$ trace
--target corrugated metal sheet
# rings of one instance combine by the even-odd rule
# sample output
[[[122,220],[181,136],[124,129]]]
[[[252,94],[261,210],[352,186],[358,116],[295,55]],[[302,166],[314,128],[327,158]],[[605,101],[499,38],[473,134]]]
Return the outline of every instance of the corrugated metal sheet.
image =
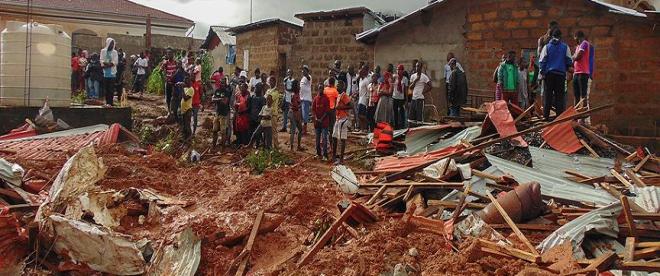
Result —
[[[500,137],[504,137],[518,132],[515,124],[514,119],[509,110],[507,102],[503,100],[500,100],[485,104],[488,114],[487,118],[482,126],[484,133],[492,126],[494,126],[496,130],[500,135]],[[510,139],[516,143],[516,145],[524,147],[528,146],[525,140],[520,136],[518,136]]]
[[[110,127],[103,125],[99,125],[69,130],[52,133],[26,138],[4,141],[0,141],[0,146],[3,150],[0,155],[6,157],[11,156],[31,160],[65,160],[79,149],[87,145],[92,144],[102,145],[115,143],[118,139],[121,128],[118,124],[114,124]]]
[[[422,126],[418,127],[409,129],[406,133],[405,141],[404,142],[406,146],[406,155],[414,155],[418,153],[426,151],[428,145],[435,142],[439,140],[442,135],[446,134],[445,130],[452,128],[456,128],[460,127],[460,124],[442,124],[444,125]]]
[[[236,45],[236,37],[231,35],[227,32],[225,31],[230,28],[229,27],[223,26],[211,26],[210,28],[216,33],[220,40],[220,42],[224,45]]]
[[[635,203],[647,211],[652,213],[656,213],[660,212],[660,187],[655,186],[651,186],[643,187],[632,186],[630,191],[637,195],[633,198]]]
[[[583,147],[579,141],[572,126],[572,121],[567,121],[550,127],[544,128],[542,135],[543,138],[552,148],[564,153],[574,153]],[[571,106],[559,116],[555,119],[558,120],[578,114],[573,106]]]
[[[386,157],[376,159],[375,162],[374,171],[379,172],[400,172],[417,166],[428,162],[432,160],[437,160],[447,155],[451,154],[464,148],[463,146],[455,146],[453,147],[449,147],[436,151],[431,152],[424,154],[418,154],[413,156],[407,157],[388,156]]]
[[[440,140],[439,142],[428,147],[428,151],[435,151],[447,147],[451,146],[455,146],[463,140],[470,141],[478,137],[481,133],[481,128],[478,126],[474,126],[465,129],[462,131],[449,138]]]
[[[596,189],[592,187],[548,174],[537,169],[526,167],[514,162],[509,161],[490,155],[486,154],[488,161],[494,166],[498,168],[500,172],[494,174],[499,175],[508,174],[512,176],[520,183],[525,183],[535,181],[541,184],[541,191],[543,195],[582,202],[592,203],[598,206],[604,206],[618,200],[605,191],[600,189]]]
[[[535,169],[550,175],[557,177],[563,178],[567,175],[563,171],[571,170],[589,176],[597,177],[606,175],[611,176],[610,170],[614,167],[615,160],[606,158],[597,158],[581,155],[569,155],[552,150],[538,148],[536,147],[528,147],[532,157],[532,164]]]
[[[587,232],[593,234],[597,233],[617,239],[619,230],[617,219],[622,209],[620,202],[617,201],[607,206],[591,211],[564,225],[543,240],[537,247],[543,254],[555,246],[559,245],[567,241],[571,241],[573,249],[573,254],[574,258],[579,259],[586,258],[582,247],[582,243]]]

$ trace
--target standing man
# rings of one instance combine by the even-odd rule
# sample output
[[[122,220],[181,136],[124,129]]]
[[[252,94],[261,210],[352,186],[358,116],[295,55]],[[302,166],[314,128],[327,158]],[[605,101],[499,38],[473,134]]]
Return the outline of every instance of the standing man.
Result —
[[[249,90],[251,95],[254,94],[254,91],[256,84],[261,82],[261,72],[259,68],[256,68],[254,72],[254,75],[251,79],[250,77],[249,86]]]
[[[79,83],[80,66],[79,62],[79,58],[76,52],[72,52],[71,55],[71,90],[72,94],[75,94],[79,86],[78,81]]]
[[[312,107],[313,115],[315,120],[314,124],[315,130],[315,142],[316,148],[317,158],[321,160],[327,160],[329,156],[328,155],[328,143],[329,119],[328,114],[330,111],[329,102],[327,98],[323,93],[324,87],[321,83],[318,86],[318,95],[314,98]]]
[[[302,76],[300,82],[300,93],[302,108],[302,116],[303,130],[303,134],[307,134],[307,125],[310,121],[310,110],[313,98],[312,97],[312,79],[310,75],[308,66],[303,65]]]
[[[136,69],[136,75],[132,90],[133,90],[133,93],[138,92],[140,93],[141,98],[144,90],[144,85],[146,78],[146,70],[148,66],[148,61],[145,57],[145,53],[140,53],[139,57],[135,62],[133,65]]]
[[[452,59],[455,59],[455,56],[453,52],[449,52],[446,59],[448,63],[444,65],[445,89],[446,87],[447,96],[446,101],[447,99],[447,115],[450,115],[449,93],[449,89],[450,77],[452,71],[451,67],[449,63]],[[461,65],[458,61],[456,61],[456,65],[459,70],[463,72],[465,72],[464,71]]]
[[[566,74],[569,68],[572,67],[572,61],[570,51],[567,45],[561,41],[561,32],[558,28],[552,31],[552,38],[548,44],[543,49],[540,56],[540,73],[544,80],[545,87],[544,92],[544,116],[546,121],[550,121],[550,110],[554,105],[557,116],[565,111],[565,88]]]
[[[290,107],[292,95],[293,94],[295,78],[294,80],[293,75],[293,71],[289,68],[286,73],[286,77],[283,81],[285,90],[284,93],[284,99],[282,109],[284,115],[282,129],[281,127],[280,132],[286,132],[288,123],[288,112]]]
[[[499,67],[497,76],[498,84],[500,84],[502,88],[502,100],[509,102],[514,105],[518,105],[518,69],[516,65],[516,55],[515,51],[508,51],[506,59]]]
[[[273,122],[276,126],[282,114],[283,101],[283,97],[282,92],[277,89],[277,81],[276,83],[277,78],[275,76],[271,76],[268,80],[269,89],[266,93],[266,96],[272,98],[271,122]],[[272,144],[275,149],[279,149],[279,145],[278,136],[276,132],[272,137]],[[285,116],[289,116],[286,113]]]
[[[459,117],[460,113],[461,105],[464,105],[467,101],[468,88],[466,76],[463,70],[458,67],[456,59],[452,58],[449,62],[450,68],[451,69],[449,77],[450,78],[450,82],[448,87],[449,91],[448,96],[448,104],[450,111],[449,116],[455,117]]]
[[[101,50],[100,58],[102,62],[104,76],[103,83],[103,90],[105,94],[106,102],[106,106],[110,107],[113,105],[114,91],[114,87],[116,79],[117,71],[117,65],[119,61],[119,57],[117,52],[115,49],[115,41],[111,38],[106,38],[106,47]]]
[[[422,62],[418,62],[415,66],[415,74],[411,75],[411,77],[409,89],[413,90],[412,97],[412,101],[410,107],[410,119],[416,121],[423,121],[424,119],[423,113],[425,94],[431,90],[432,86],[430,78],[426,74],[422,72]]]
[[[116,67],[117,68],[116,81],[115,88],[118,99],[119,100],[121,101],[122,96],[123,92],[123,76],[125,69],[126,65],[126,61],[125,54],[122,48],[118,48],[117,50],[118,54],[118,63]]]
[[[329,115],[330,125],[333,126],[335,122],[336,118],[336,112],[335,107],[339,93],[335,85],[336,84],[336,80],[335,78],[331,78],[328,80],[329,84],[324,89],[324,95],[328,98],[330,106],[330,111]]]
[[[371,78],[368,74],[368,65],[363,65],[360,69],[358,77],[358,101],[357,99],[358,106],[357,111],[358,123],[360,131],[365,131],[365,132],[369,129],[367,121],[367,108],[369,101],[370,93],[369,86],[371,82]]]
[[[171,113],[171,102],[174,91],[174,85],[175,87],[174,78],[174,74],[177,68],[177,64],[174,57],[173,49],[168,47],[166,50],[166,59],[161,64],[161,69],[165,74],[166,79],[165,90],[165,94],[168,113]]]
[[[394,84],[392,97],[393,99],[394,125],[394,129],[403,129],[405,125],[406,117],[406,113],[405,106],[406,102],[405,98],[405,94],[408,87],[408,79],[404,73],[404,65],[400,63],[397,67],[397,71],[394,75]]]
[[[212,131],[213,135],[213,147],[217,146],[218,138],[218,133],[221,133],[220,145],[225,146],[229,141],[228,125],[229,105],[229,101],[231,97],[232,93],[231,88],[227,85],[225,77],[220,80],[220,86],[214,92],[214,94],[211,100],[216,106],[216,114],[214,118]]]
[[[588,85],[591,72],[590,68],[591,48],[592,48],[583,31],[580,30],[575,33],[574,38],[577,44],[575,52],[572,57],[573,61],[574,72],[573,83],[575,103],[576,105],[582,99],[584,99],[584,106],[588,106]]]
[[[333,127],[333,131],[332,135],[333,141],[332,146],[333,158],[337,164],[343,163],[347,137],[348,137],[348,127],[349,123],[348,120],[349,112],[352,108],[352,104],[350,98],[347,94],[343,81],[339,81],[338,89],[339,93],[336,99],[336,103],[334,104],[334,108],[336,111],[336,121]],[[338,144],[340,144],[340,152],[338,155],[337,148]]]

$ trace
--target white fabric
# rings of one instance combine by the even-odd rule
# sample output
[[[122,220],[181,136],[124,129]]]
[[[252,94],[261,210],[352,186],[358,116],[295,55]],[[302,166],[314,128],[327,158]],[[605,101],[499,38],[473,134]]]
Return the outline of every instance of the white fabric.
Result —
[[[362,105],[366,106],[368,105],[369,97],[370,97],[369,90],[370,79],[369,77],[365,77],[359,81],[359,93],[358,104],[362,104]]]
[[[406,92],[409,84],[407,77],[403,76],[402,77],[401,85],[403,91],[399,91],[397,83],[398,83],[398,78],[399,78],[398,74],[396,74],[392,77],[394,77],[393,88],[393,93],[392,98],[394,99],[401,100],[405,99],[405,90]]]
[[[348,73],[346,73],[346,78],[347,82],[346,91],[349,96],[351,96],[353,92],[353,91],[357,90],[357,85],[353,83],[356,77],[357,76],[352,76]]]
[[[283,80],[285,90],[284,97],[285,102],[290,103],[291,103],[292,94],[293,92],[292,91],[293,83],[294,79],[288,77]],[[291,89],[288,88],[291,87]]]
[[[311,102],[313,100],[312,95],[312,83],[311,76],[307,77],[303,76],[300,81],[300,97],[302,101],[307,101]]]
[[[267,106],[268,105],[264,105],[261,110],[259,114],[259,116],[272,116],[272,108]],[[260,124],[263,127],[272,127],[272,123],[271,119],[261,119]]]
[[[148,60],[145,58],[139,58],[135,61],[134,66],[138,66],[137,69],[137,74],[140,75],[144,75],[146,72],[145,68],[148,66]]]
[[[413,89],[413,93],[412,98],[414,100],[424,99],[423,91],[424,91],[426,84],[430,82],[429,78],[426,74],[422,73],[420,78],[418,73],[411,75],[410,83],[414,83],[419,77],[419,81],[417,81]]]
[[[101,63],[106,62],[111,62],[113,65],[111,71],[113,75],[116,75],[117,71],[117,64],[119,63],[118,58],[118,53],[113,47],[113,49],[110,54],[110,59],[108,60],[106,59],[107,55],[107,49],[110,43],[110,42],[114,42],[114,39],[110,38],[106,38],[106,46],[101,50],[100,55]],[[115,43],[115,47],[116,49],[116,45]]]
[[[252,92],[255,87],[258,83],[261,83],[261,79],[253,76],[250,80],[249,83],[249,91],[252,93],[250,94],[254,93]]]
[[[337,120],[334,126],[333,125],[333,130],[332,137],[335,138],[342,140],[346,140],[348,136],[348,124],[349,126],[348,118],[343,118],[338,120]]]

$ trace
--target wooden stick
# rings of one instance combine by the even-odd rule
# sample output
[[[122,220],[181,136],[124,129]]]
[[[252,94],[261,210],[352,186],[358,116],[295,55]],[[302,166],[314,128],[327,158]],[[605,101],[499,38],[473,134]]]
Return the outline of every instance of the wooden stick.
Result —
[[[530,250],[532,254],[539,255],[538,251],[536,249],[529,241],[519,229],[496,199],[489,193],[487,193],[487,195],[493,204],[504,219],[514,232],[516,235]]]
[[[463,187],[463,183],[457,182],[440,182],[436,183],[426,182],[410,182],[408,183],[396,183],[374,184],[361,184],[360,187],[363,188],[381,188],[385,186],[388,188],[407,188],[413,186],[416,188],[426,188],[449,189],[459,189]]]
[[[312,247],[312,248],[303,255],[297,264],[298,268],[299,267],[306,264],[317,252],[323,248],[328,241],[335,233],[338,227],[342,225],[352,214],[355,209],[355,205],[350,205],[342,214],[319,239]]]
[[[411,197],[414,190],[414,186],[412,185],[410,185],[405,194],[403,198],[403,201],[407,202],[410,198]]]
[[[380,187],[378,191],[364,204],[366,205],[370,205],[374,203],[385,191],[389,186],[388,185],[390,184],[383,184],[385,185],[380,185]],[[360,187],[364,187],[366,185],[364,184],[362,185],[360,185]]]
[[[553,224],[517,224],[517,227],[522,230],[544,231],[553,231],[557,230],[560,226]],[[510,227],[506,224],[489,224],[490,227],[494,229],[507,229]]]
[[[652,258],[656,256],[660,250],[660,247],[649,247],[639,250],[635,250],[633,258],[637,260],[640,259]]]
[[[642,242],[636,243],[635,247],[638,248],[656,247],[660,247],[660,242],[656,241],[657,242]]]
[[[593,178],[593,177],[581,174],[577,172],[570,170],[565,170],[564,172],[569,175],[575,176],[579,178],[585,179],[589,179]]]
[[[596,258],[587,268],[588,269],[595,269],[599,271],[597,272],[601,272],[607,270],[613,263],[618,257],[615,253],[610,251],[610,252],[605,253]]]
[[[648,155],[642,159],[634,168],[633,171],[635,172],[639,172],[641,169],[646,163],[649,159],[650,159],[651,155]]]
[[[646,184],[637,176],[633,170],[628,168],[629,169],[625,169],[625,172],[627,176],[631,179],[636,186],[641,187],[646,187]]]
[[[458,202],[451,201],[435,200],[427,200],[427,205],[430,206],[435,206],[453,209],[457,208],[458,204]],[[469,209],[482,209],[486,207],[486,204],[478,203],[467,202],[465,207]]]
[[[260,210],[255,220],[249,237],[245,247],[243,250],[248,252],[247,254],[248,256],[242,260],[236,272],[235,276],[243,276],[245,273],[252,249],[254,242],[258,233],[259,228],[264,215],[264,211]]]
[[[514,248],[508,245],[502,245],[486,240],[480,238],[479,241],[482,246],[492,249],[505,254],[508,254],[526,261],[534,263],[540,263],[541,258],[538,254],[534,255],[528,252]]]
[[[623,256],[623,260],[626,261],[634,261],[634,253],[636,237],[627,237],[626,240]]]
[[[600,148],[604,149],[608,149],[612,148],[610,145],[606,143],[595,135],[594,131],[593,131],[587,127],[582,124],[577,124],[575,127],[576,130],[581,133],[594,145]]]
[[[625,158],[626,161],[631,162],[637,157],[637,152],[633,152]]]
[[[629,188],[633,185],[615,170],[611,169],[610,171],[612,175],[628,188]]]
[[[636,237],[636,230],[634,220],[630,209],[630,205],[628,199],[625,195],[621,195],[620,197],[620,201],[621,201],[624,214],[626,222],[627,222],[629,229],[629,235],[633,237]],[[633,247],[634,249],[634,245],[633,243]]]
[[[579,139],[580,143],[591,153],[592,157],[599,158],[601,157],[594,151],[594,150],[591,146],[582,139]]]
[[[532,109],[533,111],[534,106],[529,106],[525,111],[515,118],[514,123],[514,124],[518,122],[523,118],[527,116]]]
[[[656,262],[636,261],[625,261],[620,264],[617,268],[624,270],[646,271],[649,272],[656,272],[660,271],[660,262]]]
[[[389,175],[385,177],[386,182],[392,182],[396,180],[404,178],[436,162],[441,159],[456,157],[475,150],[485,148],[493,144],[523,135],[528,133],[546,128],[561,123],[583,117],[588,114],[589,114],[612,107],[612,104],[591,109],[571,116],[560,119],[557,119],[551,122],[546,123],[518,132],[502,137],[482,143],[473,147],[463,149],[447,155],[431,159],[421,164],[406,170]]]

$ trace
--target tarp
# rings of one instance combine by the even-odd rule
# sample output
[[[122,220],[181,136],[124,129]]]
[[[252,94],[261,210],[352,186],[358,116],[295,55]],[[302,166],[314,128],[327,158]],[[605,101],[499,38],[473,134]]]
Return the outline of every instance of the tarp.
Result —
[[[554,149],[563,153],[568,153],[566,154],[574,153],[583,147],[579,141],[572,126],[572,121],[568,121],[551,126],[544,129],[542,135],[543,139]],[[571,106],[554,120],[558,120],[575,115],[577,112],[573,106]]]

